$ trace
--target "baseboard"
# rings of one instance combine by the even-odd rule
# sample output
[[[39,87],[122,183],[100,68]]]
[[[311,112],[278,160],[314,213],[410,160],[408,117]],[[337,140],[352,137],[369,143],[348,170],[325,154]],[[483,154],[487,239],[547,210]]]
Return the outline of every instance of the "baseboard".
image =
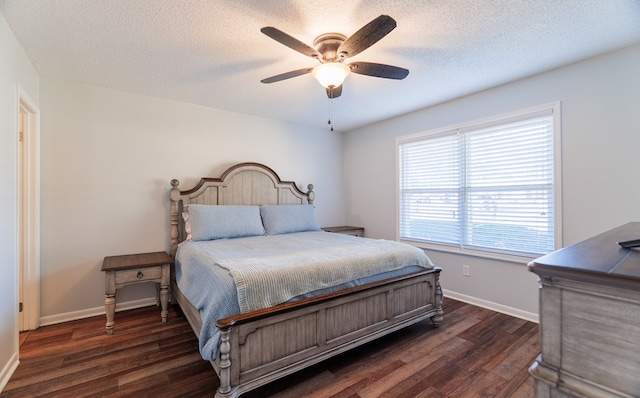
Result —
[[[88,309],[41,317],[40,320],[40,326],[44,326],[66,322],[81,319],[102,315],[105,315],[105,310],[104,306],[101,306]],[[120,303],[116,303],[116,312],[138,308],[154,305],[157,303],[156,298],[146,298],[144,299],[136,300]]]
[[[539,323],[538,314],[526,311],[470,296],[445,289],[442,290],[446,298],[447,297],[480,307],[502,313],[532,322]],[[40,319],[40,325],[43,326],[61,323],[105,314],[105,308],[102,306],[89,309],[82,310],[42,317]],[[156,305],[156,298],[146,298],[142,299],[116,304],[116,312],[138,308],[154,305]]]
[[[537,313],[528,312],[515,308],[496,303],[459,293],[443,289],[444,296],[460,301],[498,312],[515,317],[536,323],[539,323],[539,317]]]
[[[2,392],[5,387],[8,383],[10,378],[13,374],[18,366],[19,362],[18,352],[14,352],[7,364],[5,365],[0,373],[0,392]]]

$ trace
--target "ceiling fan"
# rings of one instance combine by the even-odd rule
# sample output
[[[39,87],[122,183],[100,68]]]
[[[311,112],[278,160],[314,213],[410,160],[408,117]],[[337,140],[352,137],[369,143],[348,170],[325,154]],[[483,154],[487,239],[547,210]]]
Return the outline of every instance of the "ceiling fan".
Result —
[[[342,84],[344,80],[351,72],[359,74],[382,78],[401,80],[409,74],[409,70],[390,65],[366,62],[354,62],[347,64],[343,63],[345,59],[356,55],[373,45],[393,30],[396,26],[396,21],[388,15],[380,15],[349,37],[339,33],[327,33],[319,36],[313,41],[313,48],[276,28],[268,26],[262,28],[261,32],[284,45],[307,56],[317,59],[321,63],[315,67],[299,69],[280,74],[261,80],[262,83],[272,83],[310,73],[325,87],[327,95],[330,99],[339,97],[342,92]]]

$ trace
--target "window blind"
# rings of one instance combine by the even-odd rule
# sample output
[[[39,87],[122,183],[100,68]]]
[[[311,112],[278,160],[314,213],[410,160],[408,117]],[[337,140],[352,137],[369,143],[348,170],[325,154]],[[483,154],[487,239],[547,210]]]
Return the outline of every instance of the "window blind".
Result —
[[[517,255],[540,255],[554,250],[554,187],[553,116],[550,110],[497,121],[491,123],[452,130],[399,142],[399,231],[401,239],[428,242]]]

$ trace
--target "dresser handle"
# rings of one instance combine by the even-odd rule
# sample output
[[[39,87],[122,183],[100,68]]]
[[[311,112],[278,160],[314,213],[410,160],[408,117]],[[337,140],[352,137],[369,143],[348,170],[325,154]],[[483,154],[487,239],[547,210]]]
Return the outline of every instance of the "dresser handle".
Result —
[[[136,275],[137,279],[142,279],[143,277],[143,275],[142,271],[138,271],[137,276]]]

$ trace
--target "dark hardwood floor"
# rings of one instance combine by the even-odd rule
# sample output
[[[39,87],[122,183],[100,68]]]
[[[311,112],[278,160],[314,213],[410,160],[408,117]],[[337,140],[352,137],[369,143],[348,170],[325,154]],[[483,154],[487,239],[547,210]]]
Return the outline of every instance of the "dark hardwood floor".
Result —
[[[445,299],[445,317],[441,328],[433,328],[429,321],[422,322],[248,393],[243,397],[343,397],[347,398],[386,397],[533,397],[533,381],[527,370],[539,351],[538,324],[529,322],[449,299]],[[105,335],[105,317],[97,317],[46,327],[20,334],[20,364],[2,393],[1,397],[213,397],[218,382],[211,365],[200,358],[196,337],[177,307],[170,307],[168,323],[161,324],[159,310],[155,306],[117,313],[114,335]]]

